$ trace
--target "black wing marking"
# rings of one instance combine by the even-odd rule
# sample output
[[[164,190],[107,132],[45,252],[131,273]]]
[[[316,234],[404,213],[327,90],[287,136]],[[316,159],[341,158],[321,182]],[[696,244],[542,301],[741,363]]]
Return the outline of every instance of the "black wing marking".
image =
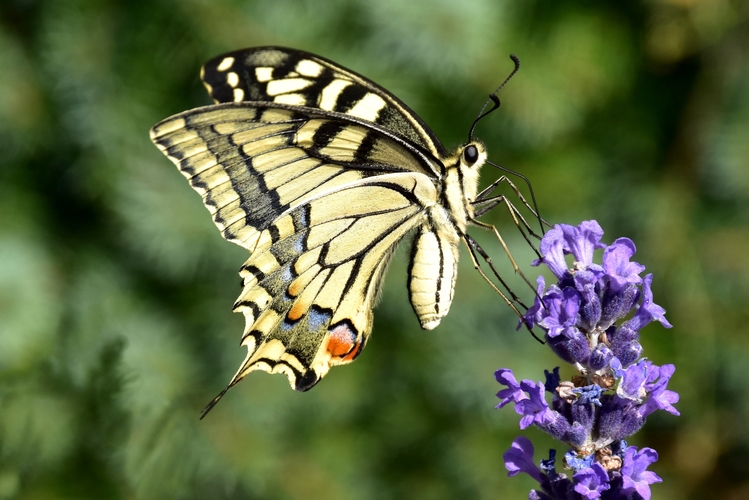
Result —
[[[201,72],[201,77],[209,92],[216,102],[259,101],[280,103],[314,108],[346,114],[374,123],[425,149],[438,158],[444,158],[447,153],[437,137],[421,119],[402,101],[385,89],[368,79],[325,58],[299,50],[277,47],[258,47],[230,52],[217,57],[205,64]]]

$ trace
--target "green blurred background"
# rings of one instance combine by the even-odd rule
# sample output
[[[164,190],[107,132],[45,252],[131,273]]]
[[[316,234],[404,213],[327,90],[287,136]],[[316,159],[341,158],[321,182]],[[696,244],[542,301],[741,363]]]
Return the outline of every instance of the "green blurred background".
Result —
[[[510,52],[522,58],[522,70],[501,93],[502,108],[477,128],[494,161],[524,173],[533,181],[543,215],[555,223],[599,219],[609,242],[624,235],[638,243],[637,259],[655,274],[654,293],[675,328],[652,325],[644,331],[645,354],[657,364],[674,363],[681,417],[654,414],[632,443],[657,449],[661,456],[654,469],[665,481],[653,487],[655,498],[749,498],[749,428],[747,307],[749,280],[749,4],[742,0],[667,0],[640,2],[449,0],[409,1],[70,0],[1,0],[0,5],[0,498],[45,499],[379,499],[526,498],[533,481],[526,477],[507,478],[501,457],[516,434],[518,418],[511,409],[496,411],[494,369],[511,366],[520,377],[536,379],[559,362],[524,331],[515,332],[516,319],[470,267],[464,251],[453,310],[436,331],[422,332],[409,306],[404,284],[408,252],[400,249],[389,272],[370,344],[355,364],[333,370],[321,384],[303,395],[290,390],[285,377],[255,373],[231,391],[203,422],[198,411],[225,385],[246,353],[238,344],[244,319],[230,310],[240,290],[237,271],[247,252],[222,240],[195,192],[148,138],[149,127],[172,113],[210,103],[197,75],[202,62],[222,52],[255,45],[284,45],[318,53],[367,76],[394,92],[416,110],[451,149],[461,143],[485,98],[511,71]],[[501,209],[485,216],[501,228],[523,269],[533,279],[532,256]],[[474,231],[508,277],[513,272],[496,242]],[[527,430],[539,454],[554,445],[537,430]],[[531,292],[512,281],[528,303]],[[486,167],[483,185],[498,175]]]

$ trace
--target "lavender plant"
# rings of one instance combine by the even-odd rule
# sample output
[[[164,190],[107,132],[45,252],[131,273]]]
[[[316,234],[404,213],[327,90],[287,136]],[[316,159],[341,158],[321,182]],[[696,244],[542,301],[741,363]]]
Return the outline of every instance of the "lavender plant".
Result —
[[[638,331],[654,320],[670,328],[663,308],[654,303],[651,289],[652,273],[640,278],[644,266],[630,260],[637,249],[631,239],[619,238],[610,247],[601,242],[603,232],[597,221],[584,221],[579,226],[557,225],[543,237],[540,247],[542,257],[532,265],[545,264],[559,281],[547,287],[543,276],[539,276],[537,298],[519,325],[538,326],[545,332],[546,343],[562,360],[573,365],[578,374],[563,382],[556,367],[551,373],[545,370],[545,382],[517,381],[511,370],[503,368],[496,371],[495,379],[506,388],[497,392],[499,409],[513,402],[516,413],[521,415],[520,428],[537,427],[570,447],[563,457],[563,467],[571,472],[571,478],[555,469],[556,450],[550,450],[549,458],[535,465],[531,441],[522,436],[516,438],[503,459],[511,477],[523,471],[538,481],[540,488],[530,491],[530,500],[621,500],[650,499],[650,485],[662,479],[647,468],[659,458],[655,449],[628,446],[625,440],[641,428],[650,414],[659,409],[679,416],[673,405],[680,397],[666,387],[675,369],[671,364],[658,366],[643,357]],[[593,262],[595,249],[603,249],[602,266]],[[575,258],[570,269],[564,258],[569,253]],[[551,406],[545,399],[546,392],[551,393]]]

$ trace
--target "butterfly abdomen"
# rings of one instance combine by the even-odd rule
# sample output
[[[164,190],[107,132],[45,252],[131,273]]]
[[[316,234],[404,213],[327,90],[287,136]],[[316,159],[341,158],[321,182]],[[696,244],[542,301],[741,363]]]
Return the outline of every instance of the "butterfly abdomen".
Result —
[[[458,235],[451,226],[438,226],[434,229],[429,225],[425,224],[414,240],[410,265],[408,284],[411,304],[418,317],[423,329],[430,330],[436,327],[448,312],[452,301],[459,253],[458,248]]]

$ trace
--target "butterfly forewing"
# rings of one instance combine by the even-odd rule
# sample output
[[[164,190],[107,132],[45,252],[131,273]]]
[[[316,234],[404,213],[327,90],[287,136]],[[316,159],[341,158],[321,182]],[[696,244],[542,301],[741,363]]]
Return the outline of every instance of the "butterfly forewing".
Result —
[[[305,52],[278,47],[263,47],[236,51],[219,56],[204,65],[201,76],[209,92],[216,102],[262,101],[316,108],[326,111],[343,113],[378,125],[425,149],[437,158],[447,155],[444,148],[429,127],[404,103],[385,89],[356,73],[319,56]]]
[[[367,128],[345,116],[324,115],[316,110],[293,110],[267,103],[231,103],[191,110],[165,120],[152,129],[152,139],[177,166],[200,194],[225,238],[253,251],[267,243],[262,234],[281,213],[320,194],[367,177],[392,172],[415,172],[431,174],[437,164],[396,138],[375,129]]]

